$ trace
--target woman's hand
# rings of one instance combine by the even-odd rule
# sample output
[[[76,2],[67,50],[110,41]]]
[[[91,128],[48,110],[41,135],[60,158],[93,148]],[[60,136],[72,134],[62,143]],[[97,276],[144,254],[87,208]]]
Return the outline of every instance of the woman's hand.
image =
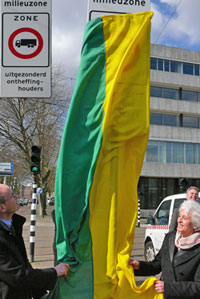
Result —
[[[154,282],[154,286],[156,291],[159,293],[164,293],[164,281],[163,281],[158,280]]]
[[[139,261],[135,260],[130,260],[129,264],[133,267],[134,270],[138,270],[139,268]]]

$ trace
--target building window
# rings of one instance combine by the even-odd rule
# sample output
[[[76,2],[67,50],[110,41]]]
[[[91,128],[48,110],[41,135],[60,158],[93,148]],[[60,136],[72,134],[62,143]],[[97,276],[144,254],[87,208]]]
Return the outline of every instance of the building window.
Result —
[[[186,163],[189,164],[195,164],[195,153],[194,144],[186,144]]]
[[[172,147],[171,142],[166,142],[166,162],[168,163],[172,163],[172,159],[173,161],[172,156]]]
[[[193,91],[182,90],[182,100],[188,101],[192,101],[197,102],[198,100],[198,93]]]
[[[158,162],[158,142],[156,141],[152,141],[150,140],[148,144],[147,150],[146,153],[146,161],[151,162]]]
[[[157,97],[176,100],[192,101],[197,102],[197,101],[200,102],[200,92],[193,91],[187,90],[181,90],[180,95],[179,94],[179,90],[177,89],[166,88],[162,87],[152,86],[150,88],[150,96],[153,97]]]
[[[171,126],[176,127],[195,128],[200,128],[200,118],[198,117],[193,117],[182,115],[164,114],[150,112],[150,124],[152,125],[156,125]]]
[[[179,123],[179,119],[178,115],[174,115],[164,114],[162,116],[162,125],[167,126],[173,126],[177,127]]]
[[[172,142],[158,141],[150,140],[147,148],[145,160],[147,162],[171,163],[197,164],[200,164],[200,144],[195,144],[179,142]]]
[[[184,143],[180,142],[173,142],[171,143],[172,147],[172,156],[173,154],[172,159],[173,157],[172,162],[175,163],[184,163]]]
[[[164,71],[163,70],[163,60],[162,59],[158,59],[158,70]]]
[[[155,125],[162,125],[162,115],[158,113],[150,113],[150,124]]]
[[[164,61],[165,71],[168,72],[169,72],[169,61],[167,60]]]
[[[166,149],[165,151],[166,147],[165,142],[159,142],[159,148],[158,146],[159,151],[158,162],[162,163],[166,163],[165,157],[166,155]]]
[[[200,68],[199,64],[185,63],[186,62],[173,61],[155,58],[152,58],[151,56],[151,69],[156,70],[170,72],[187,74],[188,75],[194,75],[198,76],[200,75],[199,66]]]
[[[195,164],[200,164],[200,144],[193,144],[194,146],[194,150],[195,160]]]
[[[151,69],[157,70],[157,59],[155,58],[151,58]]]
[[[159,87],[155,87],[151,86],[150,89],[150,95],[153,97],[162,97],[162,89]]]
[[[163,98],[174,99],[174,100],[178,100],[178,90],[175,89],[163,88],[162,89]]]
[[[178,100],[179,96],[179,92],[178,89],[174,89],[158,87],[151,86],[150,89],[150,96],[155,97],[165,98],[170,99]]]
[[[199,76],[199,65],[195,65],[195,75],[198,76]]]
[[[164,163],[165,161],[165,144],[164,142],[150,141],[149,142],[146,154],[146,158],[148,162],[157,162]]]
[[[157,125],[172,126],[176,126],[176,128],[179,124],[179,116],[177,115],[164,114],[154,113],[151,112],[150,115],[150,124],[153,125]]]
[[[183,63],[183,74],[186,74],[193,75],[193,64],[187,63]]]
[[[183,127],[192,128],[199,128],[199,119],[200,118],[196,117],[183,116],[182,119],[182,123]]]
[[[171,72],[180,73],[181,73],[181,63],[177,62],[171,61]]]

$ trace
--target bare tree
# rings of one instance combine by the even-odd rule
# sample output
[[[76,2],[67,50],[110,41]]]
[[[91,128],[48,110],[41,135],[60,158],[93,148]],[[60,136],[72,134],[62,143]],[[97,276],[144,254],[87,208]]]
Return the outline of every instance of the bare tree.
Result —
[[[30,150],[32,145],[39,145],[42,147],[41,158],[41,171],[38,177],[38,185],[44,189],[41,198],[43,215],[45,215],[46,201],[46,196],[47,192],[51,193],[54,189],[54,183],[56,163],[57,160],[64,121],[66,116],[69,104],[69,90],[66,78],[60,66],[54,67],[52,79],[52,97],[48,99],[16,98],[18,99],[8,98],[4,98],[0,99],[0,155],[1,161],[14,161],[15,176],[19,178],[22,181],[31,176],[30,171]]]

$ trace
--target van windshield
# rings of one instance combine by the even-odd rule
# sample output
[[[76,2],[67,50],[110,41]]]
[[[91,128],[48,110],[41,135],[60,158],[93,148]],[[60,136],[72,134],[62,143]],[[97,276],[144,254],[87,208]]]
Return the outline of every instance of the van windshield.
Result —
[[[170,210],[171,200],[166,200],[168,201],[164,201],[161,205],[155,216],[154,217],[156,226],[157,225],[167,225],[169,221],[169,212]]]

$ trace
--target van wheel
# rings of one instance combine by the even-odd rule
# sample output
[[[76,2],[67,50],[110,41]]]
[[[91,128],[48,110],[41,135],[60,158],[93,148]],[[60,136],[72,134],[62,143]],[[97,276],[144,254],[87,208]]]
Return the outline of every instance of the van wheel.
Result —
[[[146,261],[150,261],[154,260],[155,256],[155,252],[154,250],[153,243],[150,241],[145,244],[144,252],[144,256]]]

